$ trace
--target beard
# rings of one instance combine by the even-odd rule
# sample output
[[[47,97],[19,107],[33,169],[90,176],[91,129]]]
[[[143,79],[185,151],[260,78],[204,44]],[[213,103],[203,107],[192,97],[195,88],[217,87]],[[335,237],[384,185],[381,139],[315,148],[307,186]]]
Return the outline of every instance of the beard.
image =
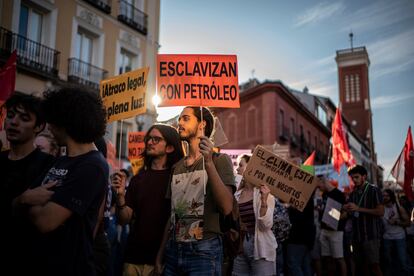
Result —
[[[196,128],[186,130],[187,133],[184,133],[183,136],[180,132],[180,138],[181,140],[189,142],[191,139],[197,137],[197,127],[194,127]]]

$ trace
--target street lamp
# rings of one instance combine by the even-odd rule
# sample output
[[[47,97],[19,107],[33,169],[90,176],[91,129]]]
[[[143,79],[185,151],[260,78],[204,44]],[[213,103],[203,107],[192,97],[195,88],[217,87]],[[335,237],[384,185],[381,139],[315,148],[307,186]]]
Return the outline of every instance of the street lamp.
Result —
[[[142,131],[145,123],[146,115],[147,114],[141,114],[135,117],[135,123],[136,121],[138,131]]]

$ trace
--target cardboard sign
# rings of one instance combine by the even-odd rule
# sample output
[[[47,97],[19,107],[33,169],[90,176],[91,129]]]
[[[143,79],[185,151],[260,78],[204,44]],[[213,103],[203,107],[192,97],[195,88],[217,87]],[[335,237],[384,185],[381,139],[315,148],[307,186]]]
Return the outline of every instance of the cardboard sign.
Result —
[[[128,135],[128,159],[130,160],[138,158],[140,158],[141,153],[144,151],[145,147],[144,139],[145,135],[145,132],[129,132]]]
[[[290,162],[283,159],[262,147],[263,146],[257,146],[254,151],[252,156],[243,175],[246,180],[254,185],[259,186],[264,183],[268,185],[270,190],[273,195],[297,209],[303,211],[319,180],[316,177]]]
[[[322,222],[323,222],[334,230],[337,230],[340,218],[342,206],[342,204],[336,201],[329,197],[328,197],[324,211],[322,218]]]
[[[142,158],[138,158],[136,159],[130,159],[129,162],[130,160],[132,170],[134,175],[136,175],[139,171],[144,165],[144,159]]]
[[[236,108],[240,108],[239,97],[237,55],[169,55],[161,54],[157,56],[157,91],[161,101],[159,107],[174,106],[204,106],[213,107]]]
[[[146,103],[145,94],[149,68],[145,68],[129,72],[109,79],[103,80],[100,83],[100,94],[107,112],[107,123],[132,117],[146,112]]]

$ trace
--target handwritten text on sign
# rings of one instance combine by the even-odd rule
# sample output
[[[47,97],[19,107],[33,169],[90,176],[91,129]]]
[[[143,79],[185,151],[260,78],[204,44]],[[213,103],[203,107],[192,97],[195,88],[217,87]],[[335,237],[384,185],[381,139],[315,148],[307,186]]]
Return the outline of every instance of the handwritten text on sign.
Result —
[[[128,159],[132,159],[139,158],[141,157],[141,153],[144,151],[145,147],[144,139],[145,135],[145,132],[129,132],[128,135]]]
[[[199,106],[240,108],[239,97],[238,80],[237,55],[166,55],[162,54],[157,56],[157,87],[161,102],[159,106]]]
[[[283,201],[288,203],[293,207],[301,211],[304,209],[311,195],[316,187],[318,179],[312,175],[293,164],[283,159],[260,146],[257,146],[248,164],[243,176],[248,182],[258,186],[264,183],[268,185],[272,194]]]
[[[146,112],[146,107],[145,94],[148,74],[149,68],[144,68],[138,70],[126,73],[100,82],[100,94],[106,109],[108,123],[115,121],[132,117]]]

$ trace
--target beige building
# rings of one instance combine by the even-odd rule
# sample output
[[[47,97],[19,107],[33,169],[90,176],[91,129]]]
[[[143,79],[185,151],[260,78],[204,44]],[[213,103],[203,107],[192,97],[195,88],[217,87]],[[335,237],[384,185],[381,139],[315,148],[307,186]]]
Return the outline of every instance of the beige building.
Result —
[[[148,110],[147,114],[122,121],[122,136],[120,122],[111,123],[108,127],[108,138],[117,146],[122,139],[122,155],[126,155],[126,133],[140,129],[146,130],[155,120],[156,111],[151,101],[152,96],[155,92],[155,71],[156,55],[158,51],[160,0],[0,0],[0,66],[4,63],[13,50],[17,50],[18,58],[18,64],[16,80],[16,91],[27,93],[39,93],[49,88],[58,87],[68,83],[99,92],[99,84],[100,80],[139,68],[150,66],[150,71],[147,87],[148,96],[146,97]]]

